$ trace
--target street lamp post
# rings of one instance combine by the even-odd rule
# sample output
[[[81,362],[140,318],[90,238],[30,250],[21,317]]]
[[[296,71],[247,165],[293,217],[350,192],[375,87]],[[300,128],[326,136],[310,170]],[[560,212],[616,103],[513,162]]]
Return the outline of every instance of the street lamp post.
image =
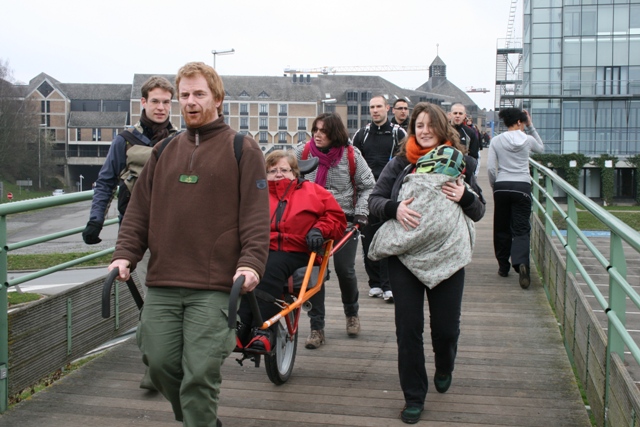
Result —
[[[46,124],[40,124],[38,128],[38,189],[41,190],[41,132],[44,127],[46,127]]]
[[[211,52],[213,55],[213,64],[214,70],[216,67],[216,55],[229,55],[234,53],[235,51],[235,49],[231,48],[233,49],[216,50],[212,50]]]

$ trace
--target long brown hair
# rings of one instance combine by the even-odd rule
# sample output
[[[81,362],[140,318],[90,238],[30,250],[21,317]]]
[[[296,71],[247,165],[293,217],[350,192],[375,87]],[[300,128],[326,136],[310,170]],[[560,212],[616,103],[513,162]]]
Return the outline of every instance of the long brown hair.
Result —
[[[438,140],[438,145],[442,144],[447,141],[450,141],[453,147],[466,154],[467,148],[460,143],[459,135],[455,128],[449,122],[446,113],[437,105],[425,102],[421,102],[416,104],[411,115],[407,138],[403,141],[398,154],[400,156],[406,156],[406,139],[416,136],[415,128],[417,117],[423,112],[429,115],[431,130]]]

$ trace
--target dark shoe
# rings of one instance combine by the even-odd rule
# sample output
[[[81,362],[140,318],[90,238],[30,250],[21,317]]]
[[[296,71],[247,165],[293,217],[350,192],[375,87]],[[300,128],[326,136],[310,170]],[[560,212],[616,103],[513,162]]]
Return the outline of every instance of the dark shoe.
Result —
[[[236,328],[236,348],[242,349],[246,346],[250,339],[251,328],[247,325],[241,322],[238,322]]]
[[[254,336],[251,340],[246,346],[247,350],[263,353],[269,353],[273,347],[273,343],[272,334],[270,329],[264,330],[254,329]]]
[[[403,422],[409,424],[413,424],[417,423],[420,419],[423,408],[419,407],[409,407],[405,406],[401,412],[400,417]]]
[[[508,277],[509,274],[507,270],[506,272],[499,269],[498,271],[498,275],[502,277]]]
[[[219,418],[218,418],[216,422],[216,426],[218,427],[222,427],[222,423]]]
[[[447,392],[451,385],[452,381],[452,373],[447,374],[438,372],[436,371],[434,378],[434,384],[436,389],[439,393],[443,393]]]
[[[521,287],[521,288],[526,289],[530,286],[530,282],[529,267],[525,265],[521,264],[519,267],[519,283]]]

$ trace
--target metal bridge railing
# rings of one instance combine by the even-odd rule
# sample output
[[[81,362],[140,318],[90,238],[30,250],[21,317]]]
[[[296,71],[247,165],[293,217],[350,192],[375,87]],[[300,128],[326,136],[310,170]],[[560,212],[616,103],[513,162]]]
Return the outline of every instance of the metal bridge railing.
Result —
[[[596,387],[602,385],[602,405],[596,405],[590,399],[596,399],[597,393],[591,394],[587,393],[592,407],[602,407],[602,413],[594,413],[597,425],[619,425],[609,419],[612,393],[611,369],[618,356],[620,362],[624,362],[626,350],[640,365],[640,349],[630,329],[638,329],[637,325],[631,327],[627,326],[628,313],[640,311],[640,296],[628,281],[627,268],[630,260],[636,264],[640,250],[640,234],[616,217],[595,203],[548,168],[530,158],[532,170],[533,221],[540,220],[547,240],[564,249],[564,277],[557,278],[557,288],[564,286],[564,290],[555,290],[556,294],[561,293],[560,301],[554,299],[550,285],[554,278],[548,265],[538,265],[538,269],[542,271],[545,288],[562,326],[565,342],[570,358],[575,359],[576,342],[594,341],[597,334],[592,329],[596,327],[605,339],[604,376],[604,384],[598,379],[586,379],[593,371],[594,349],[587,349],[581,357],[584,361],[585,376],[580,379],[588,385],[591,380]],[[584,282],[606,316],[606,324],[604,329],[598,320],[590,325],[588,319],[579,319],[579,296],[567,302],[569,282],[577,282],[576,276]],[[601,222],[609,233],[608,254],[604,254],[580,227],[578,217],[578,204]],[[633,423],[623,425],[636,425],[640,408],[637,404],[640,400],[637,388],[632,381],[625,392],[630,400],[625,404]],[[566,238],[553,221],[554,212],[562,217],[567,223]],[[599,275],[607,277],[607,295],[602,293],[595,278]],[[538,263],[554,264],[551,254],[537,254]],[[566,197],[566,204],[558,202],[556,194]],[[553,252],[553,247],[546,247],[544,251]],[[588,335],[576,338],[576,334]],[[568,336],[570,330],[574,336]],[[617,380],[616,387],[621,386]],[[588,305],[587,311],[592,310]]]
[[[7,216],[14,214],[18,214],[39,209],[48,208],[80,202],[92,199],[93,190],[53,197],[48,197],[11,203],[0,204],[0,282],[3,286],[0,286],[0,413],[6,412],[8,406],[9,390],[9,332],[8,309],[8,297],[7,293],[9,288],[29,281],[85,262],[113,252],[114,248],[107,249],[61,264],[25,275],[11,280],[8,279],[8,270],[7,257],[9,252],[15,250],[39,244],[82,232],[85,227],[80,227],[58,232],[32,239],[10,244],[7,241]],[[118,223],[118,218],[105,221],[105,226]]]

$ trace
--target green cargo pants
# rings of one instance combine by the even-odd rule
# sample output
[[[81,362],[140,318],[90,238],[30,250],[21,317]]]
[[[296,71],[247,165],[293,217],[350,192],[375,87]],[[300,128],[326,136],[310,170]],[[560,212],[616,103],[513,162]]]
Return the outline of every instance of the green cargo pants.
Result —
[[[184,427],[216,427],[217,411],[221,381],[220,369],[225,358],[233,351],[235,344],[235,330],[228,329],[227,318],[229,295],[218,291],[195,290],[182,288],[161,288],[153,287],[148,289],[137,333],[138,345],[148,364],[149,375],[154,385],[171,403],[177,421],[183,421]]]

